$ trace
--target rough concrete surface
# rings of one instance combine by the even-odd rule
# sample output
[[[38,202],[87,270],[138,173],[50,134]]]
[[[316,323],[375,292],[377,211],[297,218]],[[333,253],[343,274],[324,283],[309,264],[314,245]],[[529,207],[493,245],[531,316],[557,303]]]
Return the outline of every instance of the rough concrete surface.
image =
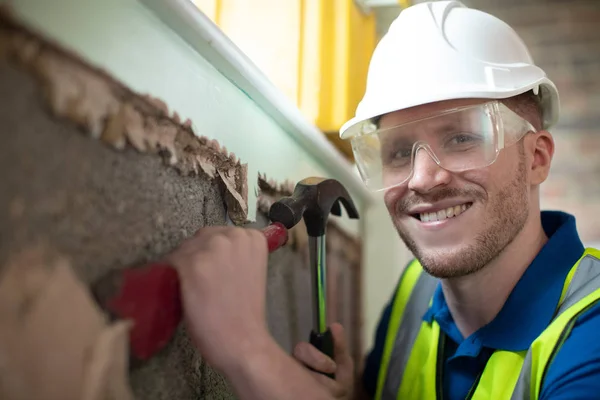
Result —
[[[174,169],[165,167],[159,156],[139,154],[134,151],[119,152],[81,134],[71,123],[52,119],[44,107],[39,86],[27,75],[5,63],[0,65],[0,121],[2,128],[0,142],[0,266],[4,264],[10,254],[19,252],[39,241],[69,258],[80,279],[89,283],[110,270],[146,262],[163,255],[200,227],[225,223],[225,210],[219,188],[214,184],[197,177],[180,176]],[[141,368],[132,371],[131,382],[136,396],[141,399],[231,398],[223,379],[207,368],[190,345],[181,328],[175,340],[155,358]]]
[[[204,175],[185,176],[165,164],[160,154],[141,153],[131,148],[118,150],[90,137],[69,120],[55,118],[44,99],[43,85],[29,74],[0,58],[0,280],[7,260],[12,256],[39,244],[67,258],[81,281],[89,284],[111,270],[142,264],[162,256],[203,225],[224,225],[226,216],[222,185]],[[226,399],[235,398],[227,382],[198,356],[181,325],[174,340],[154,358],[130,372],[129,381],[137,399]],[[267,314],[269,329],[283,349],[290,353],[298,341],[307,340],[312,326],[311,292],[306,243],[296,240],[294,245],[285,247],[270,255],[268,273]],[[342,323],[354,326],[360,298],[355,297],[358,266],[347,255],[346,248],[356,248],[355,241],[333,232],[328,241],[331,251],[328,260],[335,271],[331,301]],[[259,219],[252,227],[266,226],[268,220],[259,212]]]
[[[218,187],[199,178],[179,176],[175,170],[163,166],[160,157],[140,154],[133,151],[117,152],[98,142],[82,136],[70,123],[52,119],[43,107],[39,90],[32,79],[7,64],[1,64],[0,69],[0,120],[2,124],[2,143],[0,147],[0,170],[2,175],[0,193],[0,237],[3,244],[0,250],[0,261],[6,257],[9,250],[17,250],[36,240],[46,241],[62,253],[69,255],[81,276],[88,282],[110,269],[147,261],[163,254],[201,226],[225,223],[225,213]]]

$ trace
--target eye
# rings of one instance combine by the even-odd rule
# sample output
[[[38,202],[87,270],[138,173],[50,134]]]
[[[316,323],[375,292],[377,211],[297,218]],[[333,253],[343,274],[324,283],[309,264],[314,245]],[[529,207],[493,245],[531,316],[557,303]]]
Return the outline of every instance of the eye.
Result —
[[[464,133],[460,133],[453,135],[448,142],[451,145],[457,145],[469,143],[470,143],[477,139],[472,135]]]
[[[406,163],[410,162],[411,155],[412,149],[411,147],[394,147],[387,152],[384,161],[385,165],[393,165],[397,166],[406,164]]]
[[[480,146],[484,140],[483,139],[482,135],[469,133],[465,132],[457,132],[447,137],[444,145],[447,149],[464,150],[470,149],[476,146]]]
[[[411,148],[405,148],[398,150],[395,154],[395,158],[397,159],[410,158],[411,154]]]

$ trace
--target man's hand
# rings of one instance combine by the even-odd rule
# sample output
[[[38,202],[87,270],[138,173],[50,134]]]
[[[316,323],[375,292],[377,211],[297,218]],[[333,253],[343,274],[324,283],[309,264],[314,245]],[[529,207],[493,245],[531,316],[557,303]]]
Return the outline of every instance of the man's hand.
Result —
[[[348,349],[343,327],[337,323],[333,323],[330,328],[332,332],[334,340],[334,355],[335,361],[324,354],[308,343],[302,342],[297,345],[294,350],[294,357],[302,363],[316,371],[327,373],[335,373],[335,381],[322,374],[312,371],[313,376],[323,385],[334,398],[341,399],[352,399],[354,383],[353,368],[353,361]]]
[[[264,234],[257,230],[221,226],[203,228],[166,258],[167,262],[177,268],[180,278],[183,308],[189,336],[205,360],[225,375],[241,400],[298,400],[302,399],[321,400],[332,400],[325,388],[312,378],[305,368],[282,350],[270,335],[267,327],[265,311],[268,248]]]
[[[265,305],[268,250],[266,240],[262,232],[252,229],[219,226],[202,228],[193,236],[167,257],[167,261],[177,269],[180,276],[182,300],[188,332],[193,342],[204,358],[214,367],[222,371],[229,370],[236,367],[242,359],[251,357],[273,342],[266,324]]]

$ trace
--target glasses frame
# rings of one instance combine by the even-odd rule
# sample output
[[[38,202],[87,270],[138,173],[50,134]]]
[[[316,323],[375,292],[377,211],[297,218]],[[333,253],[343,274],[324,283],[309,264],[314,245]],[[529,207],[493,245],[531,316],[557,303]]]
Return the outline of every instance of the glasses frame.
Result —
[[[403,181],[377,189],[369,189],[374,192],[379,192],[388,190],[402,185],[412,178],[414,171],[415,158],[418,150],[423,149],[439,167],[447,171],[457,173],[479,169],[486,168],[495,163],[501,150],[512,146],[520,141],[529,133],[536,133],[537,129],[528,121],[522,117],[498,100],[493,100],[488,102],[448,109],[434,115],[428,116],[415,120],[382,129],[378,129],[376,125],[372,123],[370,128],[365,128],[357,135],[351,139],[351,141],[358,137],[379,134],[405,126],[411,125],[443,116],[476,108],[483,108],[491,119],[494,126],[495,137],[494,143],[495,149],[493,158],[488,164],[481,166],[456,170],[443,167],[439,159],[431,148],[429,144],[423,141],[416,141],[413,145],[411,152],[411,168],[410,173]],[[368,188],[367,179],[363,174],[359,163],[360,157],[355,153],[355,160],[357,160],[357,167],[364,183]],[[507,125],[512,122],[513,124],[507,130],[517,129],[517,133],[513,134],[511,139],[506,137]]]

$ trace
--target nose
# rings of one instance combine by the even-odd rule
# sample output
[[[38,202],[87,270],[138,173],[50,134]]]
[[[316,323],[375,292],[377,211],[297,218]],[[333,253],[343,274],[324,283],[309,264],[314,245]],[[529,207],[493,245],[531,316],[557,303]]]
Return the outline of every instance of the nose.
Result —
[[[425,149],[421,147],[417,149],[414,160],[413,168],[413,172],[408,182],[408,186],[410,190],[420,193],[428,193],[439,186],[448,185],[452,177],[450,172],[438,165],[431,154]]]

